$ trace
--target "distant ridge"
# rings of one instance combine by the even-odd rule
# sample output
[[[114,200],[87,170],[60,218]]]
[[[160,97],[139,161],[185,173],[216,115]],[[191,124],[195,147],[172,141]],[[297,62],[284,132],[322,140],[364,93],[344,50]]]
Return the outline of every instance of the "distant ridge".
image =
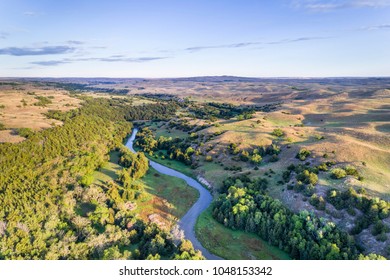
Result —
[[[48,77],[18,77],[0,78],[0,80],[42,81],[70,83],[86,83],[90,84],[97,83],[114,84],[126,82],[140,82],[157,81],[188,82],[213,82],[217,83],[230,82],[272,82],[295,81],[316,82],[320,83],[324,81],[330,82],[333,81],[355,81],[362,80],[360,81],[375,80],[385,80],[390,79],[390,77],[245,77],[224,75],[222,76],[205,76],[185,77],[163,78],[125,78],[91,77],[62,77],[58,78]]]

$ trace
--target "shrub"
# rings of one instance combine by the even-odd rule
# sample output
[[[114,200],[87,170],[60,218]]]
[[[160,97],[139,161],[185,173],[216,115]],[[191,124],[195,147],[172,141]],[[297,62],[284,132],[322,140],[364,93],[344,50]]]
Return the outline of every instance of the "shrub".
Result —
[[[275,128],[271,134],[272,135],[277,137],[281,137],[284,136],[284,133],[282,129],[278,128],[276,130]]]
[[[313,136],[315,137],[314,138],[317,140],[321,140],[325,139],[325,137],[321,135],[317,134]]]
[[[326,208],[326,203],[322,196],[319,197],[315,194],[314,194],[310,197],[309,202],[310,204],[314,206],[317,210],[322,210],[323,212]]]
[[[331,177],[334,179],[338,179],[345,178],[347,175],[346,171],[343,169],[339,168],[335,168],[331,170]]]
[[[302,171],[297,177],[297,181],[298,180],[306,184],[316,185],[318,181],[318,176],[314,173],[307,170]]]
[[[49,104],[52,104],[52,102],[49,98],[42,96],[35,96],[35,98],[39,101],[32,104],[35,106],[40,106],[45,107]]]
[[[269,160],[271,162],[276,162],[280,159],[279,158],[275,153],[274,156],[273,154]]]
[[[250,161],[251,163],[256,164],[256,165],[261,163],[262,159],[262,158],[259,154],[255,154],[251,156]]]
[[[296,158],[300,159],[302,161],[306,160],[307,157],[310,156],[311,152],[308,150],[304,148],[302,148],[296,156]]]
[[[249,152],[245,150],[243,150],[240,155],[240,159],[243,161],[245,161],[245,162],[249,160]]]
[[[350,175],[355,177],[359,177],[359,174],[356,168],[352,166],[346,166],[344,169],[347,175]]]
[[[327,167],[326,163],[323,163],[318,166],[318,170],[323,171],[328,171],[328,165]]]
[[[212,162],[213,158],[212,160],[212,156],[208,155],[207,155],[205,159],[205,161],[210,162]]]
[[[311,184],[307,185],[303,188],[303,194],[308,197],[312,196],[315,192],[315,187]]]

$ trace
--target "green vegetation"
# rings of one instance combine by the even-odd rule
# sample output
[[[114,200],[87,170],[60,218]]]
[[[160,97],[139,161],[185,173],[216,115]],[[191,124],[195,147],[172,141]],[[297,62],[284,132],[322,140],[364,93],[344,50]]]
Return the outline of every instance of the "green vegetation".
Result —
[[[195,150],[190,146],[189,139],[185,139],[183,140],[178,138],[172,139],[172,137],[166,138],[168,137],[161,136],[156,140],[153,133],[150,129],[146,127],[140,130],[137,135],[137,141],[135,142],[136,146],[141,147],[142,151],[152,156],[154,151],[162,150],[166,151],[167,155],[171,159],[175,159],[187,165],[192,165],[196,164],[195,160],[190,157],[194,154]]]
[[[333,223],[315,217],[314,214],[305,211],[295,214],[289,210],[278,201],[266,195],[262,189],[258,187],[258,183],[248,180],[244,181],[238,178],[225,181],[224,189],[227,190],[220,195],[213,205],[212,215],[215,219],[226,226],[233,229],[239,229],[254,233],[258,235],[265,240],[289,253],[292,258],[297,259],[356,259],[359,254],[359,250],[355,243],[353,237],[337,229]],[[238,187],[237,180],[239,180],[241,186]]]
[[[333,188],[329,189],[324,197],[315,193],[315,186],[318,181],[318,175],[319,171],[327,171],[329,167],[335,164],[334,162],[325,162],[315,167],[311,167],[304,165],[290,165],[287,170],[283,173],[283,178],[286,183],[290,181],[292,172],[295,172],[297,183],[294,185],[289,184],[287,188],[290,190],[292,189],[297,192],[301,192],[308,197],[310,196],[309,203],[314,206],[317,210],[325,211],[327,202],[333,205],[338,211],[346,209],[349,215],[357,217],[354,220],[354,226],[350,232],[351,234],[355,235],[372,226],[371,234],[379,241],[383,241],[387,240],[387,234],[390,229],[381,221],[390,216],[390,203],[378,198],[373,198],[367,195],[365,189],[361,188],[356,192],[353,188],[343,191]],[[355,167],[349,166],[343,168],[335,168],[331,170],[331,178],[338,179],[344,178],[348,175],[353,176],[357,179],[361,177]],[[334,212],[331,214],[337,217],[338,213]],[[364,215],[357,215],[358,212]]]
[[[259,184],[244,177],[226,184],[219,191],[223,194],[214,204],[212,211],[213,218],[226,226],[235,230],[239,229],[256,234],[268,241],[273,245],[287,251],[294,258],[327,259],[357,259],[360,253],[359,248],[355,245],[353,236],[335,227],[335,225],[306,212],[294,214],[282,205],[277,203],[265,193],[266,183]],[[173,163],[178,159],[189,166],[197,168],[194,162],[204,149],[207,153],[212,149],[212,145],[197,145],[200,133],[190,133],[190,136],[183,139],[175,139],[164,137],[155,138],[152,131],[144,127],[139,143],[142,149],[164,164]],[[308,163],[295,166],[291,165],[282,175],[284,181],[289,182],[292,174],[295,174],[296,183],[287,187],[303,193],[314,207],[322,212],[326,210],[326,198],[315,194],[315,186],[318,182],[318,173],[327,171],[336,162],[330,161],[311,167]],[[227,154],[237,161],[249,162],[257,166],[263,159],[262,155],[272,155],[267,161],[272,162],[272,156],[277,158],[281,148],[274,144],[267,147],[256,147],[252,149],[239,149],[237,143],[229,143]],[[240,250],[248,250],[247,248],[243,249],[245,245],[235,248],[229,248],[222,238],[220,242],[215,241],[216,237],[210,228],[198,223],[197,230],[199,238],[207,248],[218,255],[227,256],[235,255],[235,258],[249,258],[238,254]],[[283,236],[294,236],[299,240],[309,238],[303,233],[299,236],[301,229],[295,228],[290,224],[296,220],[301,222],[304,231],[314,226],[318,233],[308,233],[313,239],[302,248],[288,240],[282,243],[276,239],[273,242],[274,231],[280,232],[279,227],[291,227],[283,230]],[[262,223],[269,226],[273,223],[264,212],[272,210],[263,209],[259,199],[268,205],[277,207],[270,214],[278,212],[279,207],[286,212],[281,226],[280,220],[274,221],[276,229],[271,226],[267,233],[261,230]],[[312,154],[308,149],[302,148],[296,157],[304,161]],[[255,221],[254,214],[257,210],[264,215],[264,220]],[[348,171],[355,178],[358,174],[355,168],[347,167]],[[225,210],[220,213],[222,205],[230,205],[231,215]],[[378,238],[382,238],[386,232],[378,226]],[[224,170],[236,170],[235,166],[224,166]],[[206,154],[204,164],[214,158]],[[169,156],[168,151],[171,151],[171,160],[162,159]],[[212,225],[211,217],[207,217],[207,223]],[[205,219],[206,214],[203,214],[199,220]],[[306,222],[309,218],[314,224]],[[228,250],[232,250],[231,255],[228,254]],[[252,209],[254,200],[256,206]],[[206,244],[216,244],[210,247]],[[207,168],[202,165],[202,170]],[[222,203],[226,198],[226,204]],[[213,227],[213,231],[219,231]],[[330,235],[325,236],[324,232]],[[243,232],[238,230],[238,234]]]
[[[118,164],[119,160],[119,151],[111,151],[109,154],[109,161],[103,164],[104,165],[97,170],[93,173],[93,175],[94,179],[93,184],[103,186],[109,182],[112,181],[116,181],[118,178],[118,172],[122,170],[123,168]]]
[[[311,155],[311,152],[305,148],[304,148],[300,149],[300,150],[296,156],[296,158],[300,159],[301,161],[305,161],[307,158],[308,157]]]
[[[35,99],[39,100],[32,105],[37,106],[45,107],[50,104],[52,104],[52,102],[49,98],[42,96],[35,96]]]
[[[210,103],[199,105],[195,104],[191,104],[190,110],[197,118],[204,119],[216,120],[218,118],[228,119],[236,117],[240,120],[248,119],[252,118],[253,113],[257,110],[261,110],[261,107],[249,106],[236,106],[232,104],[224,103],[220,103],[208,102]]]
[[[162,220],[167,225],[174,223],[179,218],[183,216],[195,202],[198,196],[198,192],[194,189],[189,187],[183,180],[170,176],[159,173],[150,167],[146,174],[140,179],[133,182],[138,186],[137,191],[142,190],[143,193],[141,198],[138,196],[136,200],[134,194],[134,208],[133,213],[139,215],[137,216],[148,221],[147,216],[157,213]],[[94,184],[102,186],[113,184],[120,184],[120,174],[125,170],[118,164],[120,156],[120,151],[114,151],[110,153],[110,161],[105,164],[102,168],[94,173]]]
[[[316,81],[310,81],[310,94],[287,93],[291,84],[279,91],[279,85],[263,81],[245,88],[245,81],[228,84],[208,82],[190,93],[190,99],[177,93],[172,86],[172,94],[147,93],[137,97],[106,95],[100,98],[88,91],[125,94],[133,87],[127,84],[122,92],[120,82],[105,90],[103,84],[86,85],[43,82],[7,90],[16,96],[14,104],[6,103],[0,129],[22,127],[15,123],[13,110],[25,106],[22,112],[44,111],[47,118],[59,120],[64,124],[40,131],[38,125],[0,133],[5,140],[25,140],[17,144],[0,144],[0,259],[197,259],[201,257],[188,241],[181,240],[179,232],[169,233],[170,227],[186,212],[196,199],[197,192],[178,179],[163,175],[148,167],[148,158],[193,177],[201,176],[210,182],[216,200],[199,218],[196,228],[197,236],[208,250],[227,259],[314,259],[383,259],[379,254],[364,255],[360,252],[380,252],[389,257],[389,203],[387,199],[389,174],[386,168],[389,162],[387,133],[389,129],[385,103],[374,98],[380,85],[378,81],[371,83],[369,92],[372,98],[363,98],[364,90],[356,93],[337,81],[329,89]],[[66,104],[68,97],[60,98],[49,91],[53,86],[71,90],[71,96],[82,99],[81,108],[64,112],[64,108],[80,102]],[[141,127],[135,143],[138,154],[131,154],[121,143],[130,130],[133,119]],[[224,87],[241,92],[243,97],[223,95]],[[146,90],[155,81],[138,81],[139,90]],[[295,89],[305,88],[300,80]],[[337,101],[327,97],[337,93]],[[283,101],[283,111],[269,112],[277,110]],[[317,97],[321,97],[321,102],[310,102]],[[281,103],[261,105],[276,100]],[[336,224],[329,222],[328,217],[333,217]],[[59,110],[29,106],[53,107]],[[216,89],[215,96],[207,91]],[[313,209],[314,213],[305,211],[301,209]]]
[[[256,165],[260,164],[262,160],[262,157],[258,154],[253,154],[250,159],[250,162]]]
[[[382,223],[382,220],[390,216],[390,203],[377,198],[371,198],[364,194],[364,190],[361,190],[359,195],[353,188],[350,188],[345,191],[341,191],[334,189],[330,189],[327,193],[326,200],[339,210],[348,209],[351,214],[355,213],[354,209],[357,209],[363,213],[363,215],[359,216],[355,219],[355,225],[351,232],[353,234],[359,234],[364,229],[368,228],[370,225],[375,224],[372,233],[375,236],[382,235],[390,230]]]
[[[318,176],[314,173],[306,169],[304,170],[296,176],[297,180],[306,184],[316,185],[318,181]]]
[[[275,128],[271,134],[272,135],[276,137],[283,137],[285,134],[282,129],[278,128],[276,130]]]
[[[338,179],[345,178],[347,175],[346,171],[343,169],[339,168],[335,168],[331,170],[331,177],[334,179]]]
[[[126,148],[122,148],[120,151],[120,155],[119,164],[125,167],[124,174],[119,175],[119,179],[124,185],[130,180],[134,179],[138,179],[144,176],[149,168],[148,164],[148,160],[142,152],[135,154],[131,152]],[[127,173],[128,177],[125,177]]]
[[[182,217],[190,208],[196,201],[199,194],[195,189],[191,188],[186,184],[184,180],[174,177],[162,174],[159,173],[152,168],[150,168],[148,172],[142,179],[145,185],[145,190],[151,194],[155,196],[160,197],[168,201],[171,206],[168,210],[168,212],[177,218]]]
[[[130,131],[132,125],[125,120],[139,115],[157,118],[166,110],[161,106],[144,106],[141,113],[138,108],[128,107],[110,100],[85,98],[84,106],[79,109],[63,113],[55,112],[56,116],[64,121],[64,125],[29,134],[25,141],[17,144],[0,144],[0,181],[4,182],[0,187],[0,199],[2,203],[0,210],[0,259],[99,259],[116,258],[120,259],[171,258],[202,258],[200,254],[191,249],[187,241],[175,240],[174,236],[152,224],[137,220],[132,211],[132,194],[139,199],[143,193],[143,188],[135,178],[144,175],[147,164],[141,154],[129,159],[126,155],[122,163],[129,165],[125,170],[130,178],[127,182],[118,178],[119,182],[96,185],[92,184],[94,171],[104,166],[109,151],[121,146],[121,142]]]
[[[279,146],[275,144],[271,144],[270,146],[264,147],[266,146],[261,146],[257,147],[252,150],[241,150],[239,149],[237,144],[235,143],[230,143],[228,146],[228,151],[231,155],[235,155],[239,154],[239,155],[238,159],[244,162],[250,161],[252,164],[256,166],[260,164],[263,160],[263,158],[270,154],[269,160],[270,162],[274,162],[278,161],[278,157],[277,156],[281,151],[280,147]]]
[[[145,192],[144,199],[135,201],[137,206],[134,211],[141,217],[145,217],[150,214],[159,213],[164,219],[172,222],[183,216],[195,202],[199,194],[195,189],[189,188],[185,181],[172,176],[161,174],[150,167],[141,179],[135,181],[137,185],[142,186],[143,191]],[[123,167],[118,164],[122,153],[119,150],[110,152],[110,161],[106,163],[97,171],[93,174],[94,178],[94,182],[92,183],[102,186],[114,183],[121,183],[119,176],[123,171]],[[167,203],[162,203],[165,199]]]
[[[237,260],[238,259],[254,259],[267,260],[272,259],[276,260],[283,259],[281,260],[290,259],[286,253],[276,247],[271,245],[254,234],[245,232],[240,230],[232,230],[217,222],[212,216],[212,207],[210,207],[199,216],[196,226],[196,233],[197,237],[201,242],[203,246],[213,253],[225,259]]]
[[[207,155],[205,159],[205,161],[210,162],[212,162],[213,161],[212,156],[208,155]]]
[[[15,129],[15,132],[19,135],[23,137],[27,138],[33,135],[34,133],[34,131],[29,128],[19,128]]]

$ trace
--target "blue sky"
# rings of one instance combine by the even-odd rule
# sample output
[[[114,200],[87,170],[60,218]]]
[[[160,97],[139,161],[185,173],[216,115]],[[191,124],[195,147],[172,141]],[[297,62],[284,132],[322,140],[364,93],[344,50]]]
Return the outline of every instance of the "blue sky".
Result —
[[[164,0],[154,1],[111,0],[107,1],[77,0],[33,0],[1,0],[0,5],[0,77],[174,77],[216,75],[228,75],[262,77],[318,77],[341,76],[390,76],[390,0],[340,0],[336,1],[310,0]]]

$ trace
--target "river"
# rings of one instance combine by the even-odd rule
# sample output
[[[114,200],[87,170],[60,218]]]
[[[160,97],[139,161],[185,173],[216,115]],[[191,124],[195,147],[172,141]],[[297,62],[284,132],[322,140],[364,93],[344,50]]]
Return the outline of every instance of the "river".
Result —
[[[150,166],[154,168],[157,171],[163,174],[176,177],[185,180],[188,185],[196,189],[199,193],[199,197],[196,202],[180,220],[178,223],[180,229],[184,231],[185,238],[191,241],[195,249],[200,250],[206,259],[218,260],[223,259],[219,257],[210,253],[208,250],[204,248],[196,237],[195,232],[195,225],[198,217],[202,212],[208,208],[212,201],[212,196],[209,191],[202,186],[199,182],[192,178],[182,173],[160,164],[149,159]],[[133,143],[135,139],[138,129],[134,127],[131,137],[127,140],[126,146],[132,152],[136,153],[133,147]]]

